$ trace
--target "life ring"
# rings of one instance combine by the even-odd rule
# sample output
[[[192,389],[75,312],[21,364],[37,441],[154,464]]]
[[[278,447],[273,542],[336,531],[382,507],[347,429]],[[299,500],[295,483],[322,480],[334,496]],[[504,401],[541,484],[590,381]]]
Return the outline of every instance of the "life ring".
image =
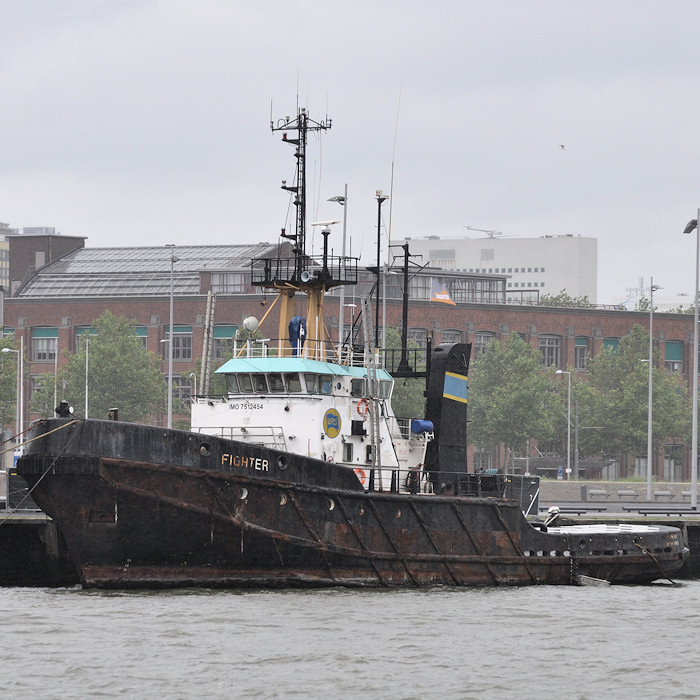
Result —
[[[332,455],[328,455],[326,458],[326,461],[330,463],[334,463],[335,460],[334,459]]]
[[[363,398],[358,402],[357,407],[357,411],[359,415],[364,416],[368,414],[369,410],[369,404],[367,399]]]
[[[366,480],[366,475],[365,471],[361,468],[355,468],[354,471],[360,481],[360,482],[363,486]]]

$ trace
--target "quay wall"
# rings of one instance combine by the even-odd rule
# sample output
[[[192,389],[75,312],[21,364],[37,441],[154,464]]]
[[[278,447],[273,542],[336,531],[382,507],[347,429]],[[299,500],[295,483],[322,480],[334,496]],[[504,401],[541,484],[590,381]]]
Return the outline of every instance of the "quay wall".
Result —
[[[620,482],[579,480],[575,481],[543,479],[540,483],[540,505],[555,505],[565,502],[625,502],[630,501],[647,502],[647,482],[618,481]],[[684,483],[652,482],[652,502],[681,505],[690,503],[690,483]],[[625,492],[622,496],[618,492]],[[601,491],[608,495],[602,495]],[[629,495],[631,491],[634,495]]]
[[[70,558],[66,544],[55,523],[44,515],[35,513],[24,515],[17,513],[0,515],[0,560],[3,564],[0,568],[0,586],[19,586],[58,587],[71,586],[79,583],[79,578]]]

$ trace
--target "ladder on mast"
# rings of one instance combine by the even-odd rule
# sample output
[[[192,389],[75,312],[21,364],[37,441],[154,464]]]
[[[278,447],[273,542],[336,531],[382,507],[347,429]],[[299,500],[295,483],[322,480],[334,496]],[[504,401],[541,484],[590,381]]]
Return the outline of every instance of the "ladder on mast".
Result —
[[[213,341],[213,332],[216,294],[209,290],[207,297],[207,303],[205,319],[201,373],[200,382],[201,390],[201,394],[205,396],[209,394],[210,371]]]

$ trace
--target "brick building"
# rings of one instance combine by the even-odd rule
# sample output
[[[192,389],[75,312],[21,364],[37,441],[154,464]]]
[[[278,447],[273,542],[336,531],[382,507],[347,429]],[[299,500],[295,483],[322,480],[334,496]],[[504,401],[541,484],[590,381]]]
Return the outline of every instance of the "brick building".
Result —
[[[95,319],[107,310],[133,320],[146,348],[163,358],[163,373],[167,374],[167,343],[170,322],[171,260],[169,247],[85,249],[84,239],[34,240],[44,257],[31,254],[29,237],[23,239],[21,253],[10,267],[16,286],[14,296],[4,298],[4,333],[15,332],[17,348],[22,337],[29,379],[24,392],[28,404],[34,378],[62,367],[65,351],[74,352]],[[547,307],[506,302],[507,276],[463,273],[426,268],[411,280],[408,337],[424,346],[429,335],[434,342],[472,342],[475,355],[483,351],[492,338],[501,339],[514,331],[542,353],[544,366],[584,372],[587,357],[598,355],[604,347],[614,347],[636,323],[648,328],[649,314],[613,309]],[[179,397],[186,401],[192,388],[189,377],[203,353],[208,293],[216,293],[213,332],[212,362],[216,364],[230,356],[233,335],[246,316],[264,319],[261,329],[265,337],[276,338],[278,318],[273,299],[250,285],[250,259],[277,255],[279,245],[264,243],[234,246],[188,246],[175,248],[172,276],[174,303],[173,334],[173,382]],[[693,316],[688,314],[654,313],[654,338],[667,371],[679,372],[689,383],[691,372]],[[400,275],[386,275],[386,326],[401,327]],[[325,322],[332,340],[338,337],[339,297],[336,290],[325,298]],[[356,300],[358,312],[360,296],[369,292],[374,275],[363,272],[358,286],[346,288],[346,304]],[[430,300],[433,279],[445,285],[456,303],[452,305]],[[297,297],[297,313],[304,315],[304,301]],[[665,470],[661,464],[654,470],[663,478]],[[674,479],[688,475],[673,473]]]

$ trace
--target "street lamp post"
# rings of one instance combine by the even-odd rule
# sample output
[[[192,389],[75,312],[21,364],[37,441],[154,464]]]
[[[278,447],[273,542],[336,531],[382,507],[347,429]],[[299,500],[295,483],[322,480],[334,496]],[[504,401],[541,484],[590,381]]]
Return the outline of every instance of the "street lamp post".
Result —
[[[168,354],[168,386],[167,409],[167,425],[168,429],[172,428],[172,412],[173,402],[172,398],[173,380],[173,339],[174,335],[173,320],[174,294],[174,264],[178,259],[174,254],[175,244],[166,244],[166,247],[170,248],[170,283],[169,306],[169,331]]]
[[[86,421],[89,417],[88,413],[89,401],[88,402],[89,386],[88,378],[89,360],[89,343],[90,339],[89,335],[84,335],[86,353],[85,354],[85,417]]]
[[[570,479],[571,475],[571,467],[570,463],[571,455],[571,371],[556,370],[555,374],[564,374],[568,375],[567,409],[567,479]],[[578,474],[574,474],[574,479],[578,480]]]
[[[693,384],[692,401],[692,425],[691,448],[691,506],[692,510],[697,510],[697,471],[698,449],[698,360],[698,297],[700,290],[700,230],[696,242],[696,262],[695,285],[693,340],[693,365],[692,380]],[[690,221],[684,229],[684,233],[689,234],[698,229],[698,220],[700,220],[700,207],[697,212],[697,218]]]
[[[651,502],[652,498],[652,419],[653,411],[652,406],[653,364],[653,293],[662,287],[653,284],[653,276],[650,282],[650,308],[649,331],[648,384],[648,420],[647,443],[647,501]]]
[[[17,370],[16,393],[16,425],[15,429],[16,435],[16,441],[19,441],[20,429],[21,398],[21,381],[20,358],[20,351],[9,348],[2,348],[3,353],[17,353]]]
[[[381,209],[382,203],[390,197],[384,194],[382,190],[376,190],[376,197],[378,204],[377,244],[377,253],[376,268],[377,278],[376,301],[375,324],[375,350],[379,348],[379,312],[381,289],[381,273],[380,269],[381,261]]]
[[[328,201],[336,202],[344,207],[343,216],[342,253],[340,270],[345,271],[346,242],[347,220],[347,182],[344,188],[344,195],[331,197]],[[345,291],[345,285],[341,283],[340,288],[339,317],[339,323],[338,340],[340,347],[340,352],[342,352],[342,347],[344,340],[344,313]]]

